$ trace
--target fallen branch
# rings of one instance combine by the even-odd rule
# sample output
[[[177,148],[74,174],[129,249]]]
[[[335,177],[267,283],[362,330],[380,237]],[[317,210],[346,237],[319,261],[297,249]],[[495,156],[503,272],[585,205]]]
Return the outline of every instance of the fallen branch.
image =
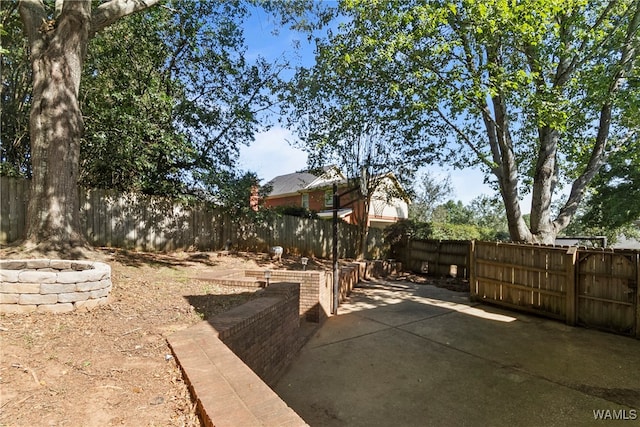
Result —
[[[33,396],[33,394],[24,398],[15,404],[18,406],[19,406],[27,400]],[[6,402],[1,406],[0,405],[0,409],[2,409],[10,403],[13,401],[9,400]]]
[[[125,336],[133,333],[137,331],[143,329],[140,327],[136,328],[135,328],[129,331],[122,334],[121,336]]]

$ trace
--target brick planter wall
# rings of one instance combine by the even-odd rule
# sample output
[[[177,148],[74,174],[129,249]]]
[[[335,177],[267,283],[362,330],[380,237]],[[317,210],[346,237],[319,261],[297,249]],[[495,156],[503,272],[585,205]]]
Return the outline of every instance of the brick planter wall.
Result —
[[[227,312],[169,336],[168,340],[196,402],[198,411],[203,425],[224,427],[249,426],[304,426],[308,425],[266,384],[274,384],[303,344],[299,331],[299,285],[295,283],[275,283],[260,291],[261,296]]]
[[[348,297],[355,286],[359,283],[360,279],[360,264],[354,263],[346,266],[342,266],[340,270],[339,281],[340,301],[344,301]]]
[[[298,349],[298,331],[300,324],[300,320],[298,307],[300,294],[298,283],[275,283],[261,291],[261,297],[250,301],[225,313],[219,315],[208,321],[218,332],[219,339],[223,342],[248,366],[264,381],[270,385],[274,383],[293,358]]]
[[[327,318],[331,311],[331,302],[332,274],[320,271],[271,270],[271,283],[279,282],[300,283],[300,316],[311,322],[321,323]],[[245,270],[245,276],[264,280],[264,270]]]
[[[270,270],[271,276],[270,280],[271,284],[281,282],[300,283],[300,304],[299,311],[300,317],[310,322],[322,323],[330,316],[332,305],[333,275],[332,271],[325,271],[311,270],[307,271],[291,270]],[[383,277],[399,269],[399,264],[386,261],[365,261],[349,263],[341,266],[339,279],[340,295],[340,301],[344,300],[361,279],[376,277]],[[263,286],[265,282],[264,275],[265,269],[255,270],[235,271],[228,271],[221,275],[213,274],[202,275],[197,279],[213,281],[218,284],[232,286]]]
[[[112,287],[110,266],[101,262],[38,259],[34,260],[0,260],[0,313],[25,313],[37,311],[57,313],[68,312],[78,309],[84,309],[89,310],[107,303],[109,293]]]

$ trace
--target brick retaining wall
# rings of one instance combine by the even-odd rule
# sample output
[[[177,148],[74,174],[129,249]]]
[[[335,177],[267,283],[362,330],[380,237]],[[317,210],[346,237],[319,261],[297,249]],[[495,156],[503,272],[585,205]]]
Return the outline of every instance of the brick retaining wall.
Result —
[[[204,426],[231,427],[246,425],[303,426],[307,424],[266,384],[273,384],[281,375],[302,345],[299,332],[300,319],[298,310],[300,290],[298,283],[274,283],[260,292],[261,296],[227,312],[170,336],[168,340],[194,396]]]
[[[330,299],[332,283],[332,274],[320,271],[271,270],[271,277],[270,281],[273,283],[279,282],[300,283],[300,316],[311,322],[321,323],[327,318],[331,311],[331,303]],[[245,270],[245,276],[264,280],[264,270]]]
[[[298,309],[300,294],[300,286],[296,283],[275,283],[261,291],[261,297],[250,301],[225,313],[218,315],[209,321],[218,333],[218,337],[257,374],[269,385],[273,384],[291,361],[298,349],[298,332],[300,324]]]

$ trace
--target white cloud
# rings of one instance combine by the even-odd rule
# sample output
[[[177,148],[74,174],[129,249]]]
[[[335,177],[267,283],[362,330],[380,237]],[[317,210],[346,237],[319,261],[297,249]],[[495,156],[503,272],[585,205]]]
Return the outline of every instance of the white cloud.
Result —
[[[239,157],[240,168],[257,173],[258,177],[266,182],[277,176],[294,172],[305,168],[307,161],[307,154],[301,150],[290,146],[287,141],[295,140],[293,136],[287,129],[276,127],[266,132],[257,134],[254,141],[248,146],[242,146],[240,150],[240,159]]]

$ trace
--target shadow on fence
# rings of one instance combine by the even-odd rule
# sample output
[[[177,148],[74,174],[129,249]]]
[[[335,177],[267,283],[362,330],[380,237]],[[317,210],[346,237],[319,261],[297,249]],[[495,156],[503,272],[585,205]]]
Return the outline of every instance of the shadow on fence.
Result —
[[[640,282],[640,251],[617,249],[592,249],[572,247],[532,245],[496,242],[419,240],[409,242],[400,252],[403,265],[410,270],[438,276],[452,275],[469,279],[471,299],[531,313],[577,325],[605,330],[615,333],[640,338],[640,294],[637,287]]]
[[[288,216],[274,216],[259,219],[248,216],[239,217],[229,214],[209,203],[183,203],[167,198],[131,193],[121,193],[110,190],[94,189],[90,190],[80,189],[81,220],[84,234],[92,245],[151,251],[194,250],[202,251],[223,249],[229,240],[235,249],[259,252],[266,252],[273,245],[283,246],[288,253],[325,258],[331,257],[332,239],[331,222]],[[29,196],[29,181],[0,176],[0,243],[10,243],[25,237],[26,206]],[[342,222],[339,226],[339,254],[341,258],[354,258],[357,254],[357,227]],[[384,258],[387,252],[381,230],[370,228],[366,254],[370,258]]]

